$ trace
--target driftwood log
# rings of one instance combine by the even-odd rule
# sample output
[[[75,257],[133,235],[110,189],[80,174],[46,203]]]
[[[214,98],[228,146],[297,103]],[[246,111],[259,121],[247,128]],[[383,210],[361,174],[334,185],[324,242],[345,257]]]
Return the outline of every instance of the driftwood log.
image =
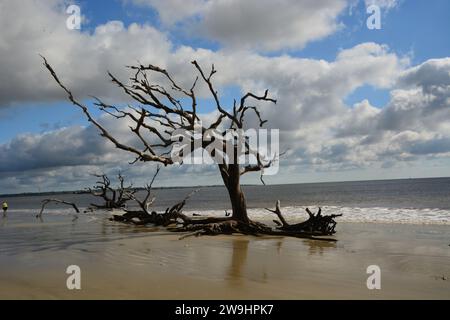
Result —
[[[207,235],[228,234],[239,233],[249,235],[264,235],[285,236],[317,240],[332,241],[338,241],[333,238],[325,238],[322,236],[329,236],[335,233],[336,222],[334,219],[343,215],[327,215],[325,216],[321,214],[321,208],[319,208],[318,213],[314,215],[307,207],[305,211],[309,214],[309,219],[303,222],[295,224],[289,224],[283,216],[280,207],[280,202],[278,199],[275,210],[266,209],[276,214],[280,221],[274,220],[278,227],[274,229],[272,227],[256,221],[245,222],[226,217],[224,218],[212,218],[199,220],[193,219],[184,220],[183,226],[170,229],[179,232],[184,231],[190,233],[181,237]]]
[[[190,222],[192,219],[183,214],[182,211],[187,201],[192,195],[198,191],[198,189],[192,192],[187,196],[180,202],[166,209],[164,213],[158,213],[154,211],[149,212],[149,206],[142,202],[141,203],[145,210],[137,210],[139,211],[128,210],[122,215],[113,215],[111,220],[131,223],[136,225],[140,225],[151,224],[159,226],[167,226],[180,223],[180,221],[185,222]],[[151,190],[151,185],[148,191],[147,196],[144,198],[149,199]],[[153,203],[154,199],[153,197],[150,203]]]
[[[307,207],[305,211],[309,214],[309,219],[303,222],[295,224],[289,224],[281,213],[280,204],[279,199],[274,210],[266,208],[266,210],[276,214],[279,220],[273,220],[277,227],[275,229],[262,223],[250,220],[244,221],[236,220],[225,211],[225,217],[203,217],[197,214],[190,218],[183,213],[183,209],[186,203],[199,189],[195,190],[189,194],[180,202],[166,209],[162,214],[155,211],[150,211],[150,207],[155,202],[155,197],[152,197],[152,186],[154,181],[160,170],[159,165],[151,181],[146,187],[147,193],[141,201],[133,192],[132,199],[138,203],[140,210],[125,210],[125,213],[121,215],[116,214],[112,216],[111,220],[138,225],[144,225],[151,224],[157,226],[167,227],[169,231],[178,232],[187,232],[180,239],[191,236],[227,234],[239,233],[249,235],[265,235],[286,236],[331,241],[337,241],[331,238],[321,238],[321,236],[329,236],[334,234],[336,225],[335,218],[342,215],[333,215],[323,216],[319,207],[318,214],[313,214]]]
[[[45,199],[43,200],[42,201],[42,205],[41,209],[39,213],[36,217],[38,218],[42,217],[42,215],[47,204],[51,202],[64,204],[67,205],[72,206],[76,212],[76,213],[80,213],[79,209],[78,208],[75,203],[69,202],[63,200],[57,199]]]
[[[274,228],[259,222],[254,221],[246,222],[236,220],[229,216],[221,217],[208,217],[204,218],[195,214],[191,217],[186,216],[182,211],[186,202],[197,189],[180,202],[169,208],[163,213],[143,211],[127,211],[122,215],[114,215],[110,220],[134,224],[135,225],[145,225],[149,224],[166,227],[169,231],[176,232],[186,232],[180,239],[191,236],[229,234],[238,233],[248,235],[262,235],[285,236],[317,240],[332,241],[337,241],[333,238],[325,238],[322,236],[329,236],[335,233],[336,222],[334,219],[343,215],[322,215],[320,207],[317,214],[314,215],[308,208],[306,210],[310,218],[303,222],[295,224],[289,224],[283,216],[280,209],[280,201],[277,201],[275,210],[266,209],[276,214],[280,221],[274,220],[278,227]]]
[[[280,206],[280,202],[278,199],[275,210],[272,210],[267,208],[265,209],[276,214],[280,221],[273,220],[278,226],[278,230],[289,232],[302,233],[306,233],[312,235],[332,235],[336,232],[335,229],[337,223],[334,219],[338,217],[342,216],[342,214],[334,215],[336,214],[324,216],[321,213],[323,209],[319,208],[317,214],[314,215],[309,208],[305,209],[309,216],[309,219],[303,222],[295,224],[289,224],[284,217],[281,212]]]

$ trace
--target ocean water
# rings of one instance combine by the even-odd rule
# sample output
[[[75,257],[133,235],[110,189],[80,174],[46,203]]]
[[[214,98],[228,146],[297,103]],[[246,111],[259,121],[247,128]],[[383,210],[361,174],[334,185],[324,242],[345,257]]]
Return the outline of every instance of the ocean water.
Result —
[[[263,208],[273,208],[277,199],[281,201],[282,211],[288,220],[297,221],[307,218],[304,208],[309,207],[314,211],[320,206],[325,214],[344,214],[338,221],[353,222],[428,224],[437,224],[450,225],[450,178],[429,178],[419,179],[347,182],[256,186],[243,186],[248,203],[249,215],[253,218],[269,222],[274,216]],[[204,187],[192,196],[185,208],[185,213],[192,214],[223,216],[225,211],[231,209],[225,187]],[[17,196],[8,198],[10,209],[7,215],[33,216],[39,212],[42,200],[49,196]],[[173,188],[169,189],[157,189],[153,192],[156,199],[154,206],[155,210],[163,210],[181,200],[195,189],[191,188]],[[77,203],[80,208],[85,208],[91,204],[102,200],[87,194],[63,194],[50,196]],[[55,204],[49,204],[46,210],[47,214],[56,215],[69,215],[73,212],[72,208]]]

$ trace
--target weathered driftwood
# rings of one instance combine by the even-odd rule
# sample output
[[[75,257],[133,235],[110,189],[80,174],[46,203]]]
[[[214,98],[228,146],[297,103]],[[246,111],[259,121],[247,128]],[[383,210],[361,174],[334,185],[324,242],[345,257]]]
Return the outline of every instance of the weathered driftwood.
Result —
[[[64,204],[72,206],[76,212],[76,213],[80,213],[79,209],[78,208],[75,203],[69,202],[63,200],[57,199],[46,199],[42,200],[42,205],[41,209],[39,213],[36,217],[40,218],[42,215],[45,208],[48,203],[52,202]]]
[[[280,226],[275,229],[262,223],[250,220],[249,222],[236,220],[229,218],[214,218],[214,221],[205,219],[201,220],[196,220],[192,219],[184,222],[183,226],[179,226],[169,229],[178,232],[190,232],[182,237],[183,238],[190,236],[228,234],[239,233],[249,235],[262,235],[285,236],[327,241],[336,241],[336,239],[322,237],[331,235],[335,233],[334,229],[336,225],[334,218],[342,215],[337,215],[323,216],[319,213],[316,215],[310,214],[310,218],[304,222],[292,225],[288,224],[282,215],[278,204],[278,210],[269,210],[277,213],[278,217],[284,222],[275,222]],[[307,212],[311,213],[308,208]]]
[[[126,210],[125,214],[119,215],[115,214],[110,220],[128,223],[136,225],[144,225],[151,224],[157,226],[167,227],[169,231],[187,233],[179,239],[191,236],[227,234],[239,233],[249,235],[263,235],[286,236],[331,241],[337,241],[334,239],[321,237],[335,234],[336,223],[334,219],[342,215],[334,215],[322,216],[320,207],[318,213],[314,215],[307,207],[306,211],[309,216],[309,220],[295,224],[289,224],[281,213],[280,205],[280,201],[277,201],[275,210],[265,209],[276,214],[279,220],[273,220],[279,226],[275,229],[262,223],[250,220],[244,221],[236,219],[231,216],[225,210],[225,217],[204,217],[194,214],[192,218],[183,214],[183,209],[187,201],[198,189],[193,191],[180,202],[167,209],[162,214],[155,211],[150,211],[150,207],[154,202],[155,198],[151,196],[153,183],[160,170],[159,166],[151,181],[146,187],[147,192],[143,200],[138,199],[134,194],[133,198],[139,205],[141,210]]]
[[[186,222],[191,221],[192,219],[183,214],[182,211],[187,201],[192,195],[198,191],[198,189],[192,192],[188,195],[180,202],[167,209],[164,213],[158,213],[154,211],[149,212],[149,206],[144,203],[146,202],[141,202],[141,207],[145,207],[145,209],[136,211],[130,210],[126,210],[125,214],[119,215],[113,215],[112,220],[116,221],[127,222],[139,225],[151,224],[159,226],[168,226],[172,224],[177,224],[181,221]],[[151,191],[151,183],[148,188],[148,192],[145,198],[149,199]],[[154,197],[151,202],[153,204]]]
[[[278,230],[289,232],[300,233],[304,233],[312,235],[333,235],[335,232],[336,223],[334,219],[338,217],[342,216],[342,214],[334,215],[336,214],[324,216],[321,213],[323,209],[319,208],[317,214],[315,215],[311,212],[309,208],[305,209],[309,216],[309,219],[303,222],[295,224],[290,224],[286,221],[281,212],[280,206],[280,202],[278,199],[275,210],[272,210],[267,208],[265,209],[276,214],[280,221],[274,220],[274,221],[278,226]]]
[[[93,195],[102,198],[105,202],[102,204],[97,204],[91,203],[91,206],[98,209],[117,209],[125,207],[127,201],[132,200],[134,195],[137,191],[132,185],[125,187],[124,178],[120,173],[118,174],[119,186],[116,188],[112,187],[110,178],[104,174],[94,174],[95,177],[99,178],[94,187],[88,189]]]
[[[304,222],[296,224],[289,224],[285,219],[281,213],[279,200],[275,210],[267,209],[272,212],[276,213],[281,222],[273,220],[279,226],[275,229],[262,223],[254,221],[242,221],[236,220],[231,217],[207,217],[205,218],[197,216],[189,217],[181,212],[187,200],[193,194],[191,193],[182,201],[171,207],[166,209],[164,213],[137,211],[128,211],[122,215],[114,215],[110,220],[131,223],[137,225],[144,225],[149,224],[167,227],[169,231],[176,232],[186,232],[180,239],[192,236],[211,235],[241,233],[247,235],[262,235],[285,236],[317,240],[332,241],[336,241],[336,239],[322,237],[334,234],[336,223],[334,219],[342,215],[335,215],[321,216],[321,208],[315,216],[308,208],[309,219]]]

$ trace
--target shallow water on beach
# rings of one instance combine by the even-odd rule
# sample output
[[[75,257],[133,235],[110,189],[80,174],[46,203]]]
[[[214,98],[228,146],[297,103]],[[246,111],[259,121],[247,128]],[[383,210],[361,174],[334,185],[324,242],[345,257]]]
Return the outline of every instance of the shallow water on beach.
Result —
[[[337,242],[328,242],[276,237],[225,236],[192,238],[178,241],[178,236],[157,228],[133,226],[110,222],[107,213],[81,215],[75,220],[72,214],[48,214],[41,220],[28,216],[11,216],[3,220],[0,229],[0,263],[2,270],[0,277],[0,298],[165,298],[170,299],[257,298],[276,299],[325,298],[355,299],[368,298],[450,298],[450,281],[446,280],[450,275],[450,230],[449,226],[345,223],[338,224]],[[379,265],[383,273],[383,290],[374,293],[366,288],[366,267],[373,264]],[[82,290],[75,292],[66,289],[66,268],[70,265],[79,265],[82,271]]]
[[[450,299],[450,242],[449,209],[446,185],[450,185],[450,179],[424,179],[412,185],[408,180],[389,187],[390,182],[352,185],[290,186],[246,187],[251,217],[269,223],[273,216],[262,208],[274,206],[274,199],[281,199],[283,211],[290,222],[305,219],[304,206],[314,207],[321,195],[324,213],[344,213],[344,217],[338,219],[336,242],[328,242],[276,237],[248,237],[242,236],[190,238],[180,241],[179,236],[155,227],[132,226],[109,221],[110,212],[82,213],[75,215],[72,208],[49,204],[41,219],[36,218],[43,196],[9,198],[10,208],[7,216],[0,219],[0,298],[175,298],[186,299],[253,298],[278,299],[323,298],[338,299],[384,298],[388,299],[415,298]],[[228,204],[224,190],[219,188],[206,188],[189,201],[186,212],[223,216]],[[159,201],[155,207],[162,210],[190,193],[190,188],[156,190]],[[383,289],[378,292],[368,290],[366,286],[366,267],[373,264],[379,265],[383,273]],[[82,290],[77,293],[66,289],[66,267],[74,264],[82,269]],[[65,195],[56,197],[76,202],[81,209],[96,200],[88,195]],[[400,200],[389,206],[390,197],[396,196]],[[378,191],[383,188],[391,191]]]
[[[252,186],[244,186],[250,215],[255,219],[272,221],[265,208],[274,208],[276,200],[280,200],[284,212],[289,219],[300,220],[307,218],[304,207],[316,208],[321,206],[325,214],[344,214],[340,221],[353,222],[364,222],[423,224],[450,224],[450,178],[432,178],[430,179],[418,179],[327,183],[286,185]],[[189,214],[196,214],[223,216],[225,211],[230,209],[226,190],[222,187],[204,187],[198,192],[194,194],[185,207],[185,211]],[[24,214],[32,216],[39,212],[40,202],[49,196],[37,195],[39,196],[15,196],[8,199],[10,206],[10,214]],[[195,189],[193,188],[173,188],[169,189],[158,189],[153,192],[156,199],[154,206],[155,210],[163,210],[178,202]],[[63,194],[52,196],[75,203],[81,208],[84,208],[100,200],[88,194]],[[72,209],[62,205],[49,204],[47,211],[55,213],[70,213]]]

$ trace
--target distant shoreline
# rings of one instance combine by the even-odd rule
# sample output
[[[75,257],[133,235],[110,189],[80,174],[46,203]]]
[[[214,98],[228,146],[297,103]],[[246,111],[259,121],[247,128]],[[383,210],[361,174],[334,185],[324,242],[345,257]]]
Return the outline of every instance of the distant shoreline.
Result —
[[[267,186],[296,185],[328,184],[349,183],[361,183],[368,182],[397,181],[423,180],[440,179],[450,179],[450,177],[428,177],[424,178],[410,178],[388,179],[359,180],[336,181],[320,182],[311,182],[289,183],[267,184]],[[0,198],[10,197],[33,196],[48,196],[66,194],[89,194],[90,192],[86,190],[68,190],[64,191],[57,191],[35,192],[14,193],[8,194],[0,194]],[[178,186],[156,187],[152,188],[155,190],[186,189],[195,188],[212,188],[223,187],[223,185],[199,185],[195,186]],[[264,186],[259,184],[242,184],[243,187],[254,186]],[[141,187],[136,187],[137,190],[145,190],[145,188]]]
[[[33,196],[46,196],[68,194],[89,194],[92,192],[85,190],[71,190],[67,191],[59,191],[37,192],[28,192],[22,193],[4,194],[0,194],[0,198],[3,197],[10,197]],[[204,188],[219,187],[223,187],[220,185],[211,185],[209,186],[185,186],[163,187],[153,187],[152,190],[178,189],[195,188]],[[141,187],[137,187],[133,189],[137,189],[138,191],[145,190],[145,188]],[[243,185],[246,186],[250,186],[248,185]]]

